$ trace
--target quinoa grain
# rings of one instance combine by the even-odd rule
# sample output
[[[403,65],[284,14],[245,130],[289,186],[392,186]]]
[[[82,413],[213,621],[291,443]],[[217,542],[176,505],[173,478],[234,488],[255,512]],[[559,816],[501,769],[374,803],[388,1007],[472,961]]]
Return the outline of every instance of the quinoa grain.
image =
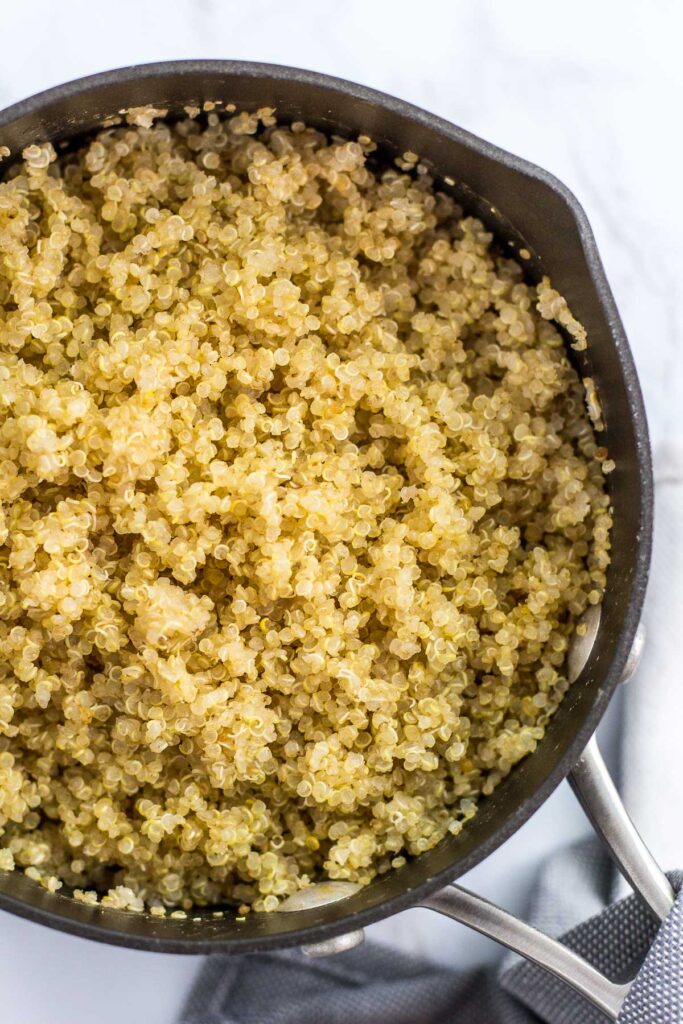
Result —
[[[58,160],[51,145],[29,147],[0,190],[0,869],[22,869],[53,891],[64,882],[85,903],[184,917],[188,907],[232,902],[241,909],[275,910],[280,900],[319,877],[362,883],[459,831],[485,795],[537,744],[568,687],[563,663],[575,622],[604,592],[611,522],[601,466],[579,379],[569,362],[557,321],[585,348],[585,333],[549,282],[527,285],[517,262],[497,254],[488,231],[441,193],[412,153],[397,167],[378,174],[365,162],[371,140],[333,141],[299,123],[286,129],[265,111],[168,125],[139,110]],[[587,382],[591,416],[600,421],[594,384]]]

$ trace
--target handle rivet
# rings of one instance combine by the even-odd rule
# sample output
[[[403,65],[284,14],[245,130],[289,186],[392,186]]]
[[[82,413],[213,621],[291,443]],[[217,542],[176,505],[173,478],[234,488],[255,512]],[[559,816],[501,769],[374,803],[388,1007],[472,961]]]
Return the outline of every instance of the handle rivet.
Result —
[[[287,913],[310,910],[335,902],[353,895],[362,887],[357,884],[344,881],[327,881],[314,884],[291,895],[280,904],[278,911]],[[315,943],[302,946],[302,952],[309,957],[326,957],[353,949],[364,941],[364,933],[362,928]]]

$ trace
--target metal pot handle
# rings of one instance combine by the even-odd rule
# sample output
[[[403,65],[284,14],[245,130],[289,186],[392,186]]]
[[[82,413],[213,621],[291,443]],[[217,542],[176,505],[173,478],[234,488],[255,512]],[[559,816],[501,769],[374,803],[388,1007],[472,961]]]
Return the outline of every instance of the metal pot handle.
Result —
[[[630,982],[622,984],[611,981],[580,956],[560,943],[479,896],[457,885],[450,885],[419,904],[454,919],[490,937],[533,962],[568,984],[612,1020],[616,1020],[630,987]],[[675,897],[669,881],[658,866],[636,830],[623,805],[593,736],[570,777],[570,783],[580,803],[621,872],[655,917],[664,921],[672,906]]]

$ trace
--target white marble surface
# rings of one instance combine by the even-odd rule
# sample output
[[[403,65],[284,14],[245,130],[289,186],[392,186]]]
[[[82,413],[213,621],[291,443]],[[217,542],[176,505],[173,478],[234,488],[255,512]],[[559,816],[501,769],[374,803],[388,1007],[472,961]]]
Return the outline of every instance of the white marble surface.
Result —
[[[188,57],[255,59],[311,68],[349,78],[404,97],[552,170],[574,190],[588,211],[635,354],[647,402],[655,450],[681,442],[683,365],[677,350],[683,330],[680,296],[683,277],[683,209],[677,189],[682,154],[679,109],[683,88],[679,43],[683,29],[683,9],[677,0],[514,0],[344,0],[137,0],[32,0],[31,4],[1,0],[3,56],[0,68],[0,106],[79,75],[136,62]],[[5,1024],[142,1024],[171,1024],[199,959],[154,955],[88,943],[0,914],[0,1016]],[[522,906],[540,861],[551,850],[588,830],[565,785],[561,787],[529,824],[466,880],[468,885],[516,909]],[[375,936],[451,963],[470,963],[496,955],[488,943],[424,911],[412,911],[370,929]],[[652,735],[639,756],[653,756],[658,736]],[[651,622],[651,643],[657,643],[658,620]]]

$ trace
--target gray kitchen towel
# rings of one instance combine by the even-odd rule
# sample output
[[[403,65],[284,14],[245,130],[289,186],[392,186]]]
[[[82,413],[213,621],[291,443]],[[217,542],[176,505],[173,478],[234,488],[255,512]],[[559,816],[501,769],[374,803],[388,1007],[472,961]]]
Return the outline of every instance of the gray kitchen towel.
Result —
[[[512,967],[507,960],[501,973],[491,969],[454,971],[373,944],[325,959],[310,960],[297,951],[227,958],[219,956],[208,957],[183,1011],[180,1024],[478,1024],[604,1024],[605,1017],[567,987],[539,968],[514,958]],[[563,934],[562,941],[616,981],[636,977],[619,1017],[619,1024],[681,1024],[683,1014],[683,874],[671,874],[671,882],[680,894],[668,919],[659,929],[640,901],[632,895],[597,912]],[[595,909],[597,890],[609,881],[609,864],[592,843],[582,843],[553,858],[541,875],[528,917],[536,924],[557,935],[557,924]]]
[[[683,873],[673,872],[669,876],[678,897],[667,920],[660,926],[639,898],[632,894],[590,916],[585,915],[592,885],[600,872],[606,878],[612,870],[611,864],[593,842],[579,844],[551,859],[541,877],[528,917],[539,928],[561,938],[564,944],[582,956],[608,977],[616,981],[635,979],[619,1016],[619,1024],[680,1024],[683,1020]],[[499,978],[500,985],[533,1012],[526,1020],[557,1024],[604,1024],[605,1017],[566,985],[536,966],[514,957],[514,965],[503,970]],[[560,923],[579,914],[581,923],[565,931]],[[500,1024],[496,1017],[490,1024]]]

